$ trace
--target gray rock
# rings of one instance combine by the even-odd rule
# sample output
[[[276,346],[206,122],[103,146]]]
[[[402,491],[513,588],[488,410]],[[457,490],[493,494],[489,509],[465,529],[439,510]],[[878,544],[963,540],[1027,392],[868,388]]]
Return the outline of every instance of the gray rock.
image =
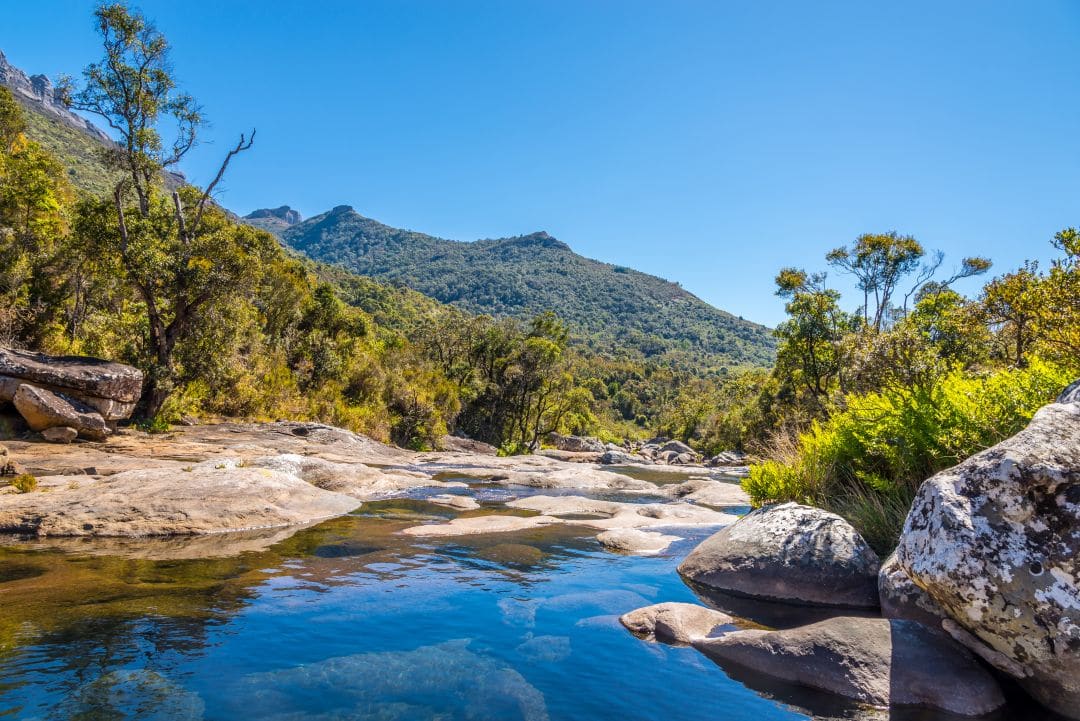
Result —
[[[80,436],[95,440],[104,440],[111,432],[102,416],[75,399],[24,383],[18,387],[13,400],[15,407],[32,430],[40,432],[56,427],[69,427],[75,429]]]
[[[71,443],[77,438],[78,432],[75,428],[64,426],[58,426],[49,428],[41,432],[42,437],[48,442],[64,444]]]
[[[1025,431],[927,480],[917,493],[897,549],[898,562],[917,585],[925,589],[953,621],[994,652],[984,657],[1002,656],[1009,661],[998,666],[1018,678],[1026,690],[1041,703],[1071,718],[1080,718],[1080,526],[1080,403],[1055,403],[1039,409]]]
[[[725,626],[733,623],[733,619],[728,615],[703,606],[687,603],[667,602],[640,608],[625,614],[619,618],[620,623],[637,636],[666,643],[689,644],[694,640],[705,638],[718,626]]]
[[[792,502],[758,509],[701,543],[679,566],[679,573],[689,581],[706,587],[740,595],[813,605],[859,608],[878,607],[877,576],[880,564],[878,557],[853,527],[838,515]]]
[[[692,645],[721,665],[731,663],[791,683],[831,692],[862,703],[883,706],[918,706],[968,716],[979,716],[993,712],[1004,705],[1004,697],[995,679],[967,650],[946,635],[913,621],[872,618],[837,617],[798,628],[778,631],[748,630],[727,633],[715,638],[694,638]]]
[[[940,628],[942,620],[947,616],[935,601],[922,589],[915,584],[899,564],[895,552],[882,564],[878,578],[878,587],[882,614],[885,618],[913,620],[935,628]]]
[[[746,454],[734,451],[725,451],[714,456],[708,461],[708,465],[713,466],[720,467],[743,466],[747,464],[747,458]]]
[[[696,455],[696,452],[688,445],[680,441],[672,440],[663,444],[660,449],[661,452],[673,452],[677,455],[688,453],[692,455]]]
[[[1056,402],[1060,404],[1067,403],[1080,403],[1080,380],[1077,380],[1068,386],[1058,397]]]
[[[594,452],[601,453],[607,450],[602,442],[598,439],[590,437],[568,436],[553,433],[548,436],[547,440],[558,450],[580,453],[589,452]]]
[[[640,459],[634,457],[627,453],[620,451],[606,451],[600,456],[599,463],[606,465],[621,465],[639,463]]]
[[[697,456],[691,453],[681,453],[669,461],[673,465],[690,465],[695,463],[697,459]]]

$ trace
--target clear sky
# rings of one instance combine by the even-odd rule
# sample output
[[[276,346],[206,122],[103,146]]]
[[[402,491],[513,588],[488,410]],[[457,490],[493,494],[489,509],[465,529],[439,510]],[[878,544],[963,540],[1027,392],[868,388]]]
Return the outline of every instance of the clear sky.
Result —
[[[1029,258],[1049,259],[1053,232],[1080,219],[1080,0],[851,2],[567,0],[263,2],[145,0],[140,6],[173,41],[175,70],[214,123],[185,169],[193,181],[205,183],[226,146],[243,130],[258,127],[256,148],[234,163],[222,203],[239,212],[287,203],[309,216],[343,203],[384,222],[458,240],[548,231],[586,256],[630,266],[674,280],[720,308],[772,325],[784,316],[771,281],[780,266],[822,267],[824,252],[865,232],[896,229],[944,251],[954,264],[964,255],[987,254],[1002,272]],[[76,74],[100,53],[87,0],[1,0],[0,50],[29,73]]]

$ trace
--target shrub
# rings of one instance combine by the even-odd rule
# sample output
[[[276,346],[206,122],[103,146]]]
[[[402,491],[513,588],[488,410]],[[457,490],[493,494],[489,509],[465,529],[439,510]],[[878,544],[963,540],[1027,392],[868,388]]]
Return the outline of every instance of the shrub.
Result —
[[[20,493],[27,493],[35,491],[38,485],[36,477],[29,473],[24,473],[17,476],[12,480],[11,485]]]
[[[988,375],[970,375],[956,370],[924,388],[899,388],[877,393],[848,396],[845,409],[800,435],[795,450],[780,448],[773,459],[752,467],[744,485],[755,505],[791,500],[825,508],[846,517],[878,552],[887,553],[894,548],[916,489],[928,477],[1020,431],[1040,407],[1050,401],[1072,379],[1063,369],[1035,360],[1027,368],[1002,370]]]

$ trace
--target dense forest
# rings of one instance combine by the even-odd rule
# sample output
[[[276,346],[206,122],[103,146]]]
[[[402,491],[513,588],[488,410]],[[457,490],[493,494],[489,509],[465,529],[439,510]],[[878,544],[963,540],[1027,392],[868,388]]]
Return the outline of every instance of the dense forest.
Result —
[[[69,107],[105,120],[118,142],[106,145],[40,114],[0,87],[0,345],[101,356],[138,365],[148,376],[139,422],[155,431],[188,417],[320,419],[410,447],[430,447],[455,430],[495,444],[508,454],[536,448],[550,431],[592,434],[611,441],[661,434],[687,441],[706,453],[738,448],[759,457],[745,485],[756,503],[792,499],[835,510],[854,522],[877,548],[889,549],[917,485],[928,475],[1012,434],[1080,372],[1080,233],[1069,227],[1049,240],[1059,257],[1045,268],[1032,262],[989,279],[976,297],[964,297],[952,287],[961,278],[991,274],[988,258],[965,258],[951,271],[942,255],[897,232],[869,233],[824,254],[823,265],[853,279],[861,297],[846,305],[826,273],[783,268],[775,280],[789,317],[769,339],[764,329],[718,312],[677,287],[644,274],[583,259],[546,234],[460,244],[383,226],[344,207],[281,230],[289,249],[270,233],[242,222],[214,202],[213,192],[231,164],[253,149],[254,133],[240,136],[213,179],[202,189],[171,174],[195,141],[203,120],[194,100],[173,85],[166,39],[138,13],[110,4],[96,12],[105,55],[62,88]]]

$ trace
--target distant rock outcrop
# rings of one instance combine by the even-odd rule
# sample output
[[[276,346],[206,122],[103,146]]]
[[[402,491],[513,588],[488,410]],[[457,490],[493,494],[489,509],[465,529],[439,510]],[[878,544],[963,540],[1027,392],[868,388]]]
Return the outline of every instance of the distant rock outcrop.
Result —
[[[0,84],[10,89],[16,97],[26,103],[34,105],[38,109],[58,118],[67,125],[82,131],[103,142],[111,142],[107,134],[91,122],[69,110],[63,102],[61,96],[48,77],[42,74],[31,76],[9,63],[6,57],[0,50]]]
[[[301,214],[287,205],[271,209],[267,208],[255,210],[242,218],[249,224],[272,233],[278,235],[286,229],[301,222],[302,218]]]

